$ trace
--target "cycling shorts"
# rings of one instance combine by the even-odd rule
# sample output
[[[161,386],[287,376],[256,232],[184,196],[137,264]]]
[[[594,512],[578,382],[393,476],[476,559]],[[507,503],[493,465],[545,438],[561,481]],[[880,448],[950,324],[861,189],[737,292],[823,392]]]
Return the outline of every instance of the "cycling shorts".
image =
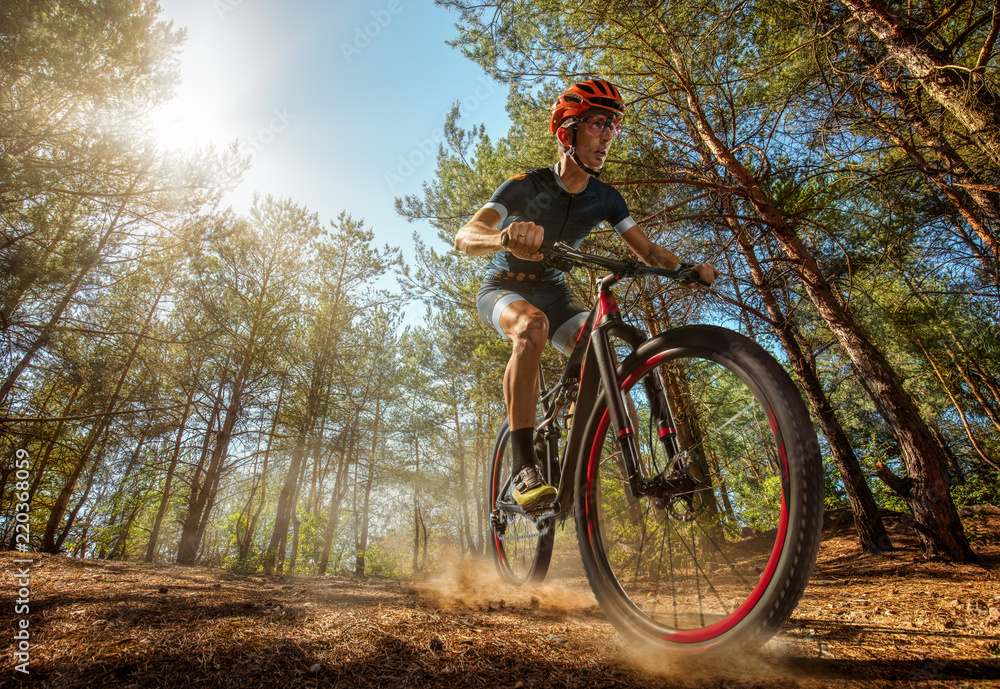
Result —
[[[548,339],[557,350],[567,355],[575,348],[578,333],[589,315],[589,311],[572,293],[564,283],[529,284],[502,280],[488,279],[483,282],[477,298],[477,309],[482,320],[505,339],[509,339],[503,332],[499,325],[501,313],[511,304],[520,300],[527,302],[544,313],[549,322]]]

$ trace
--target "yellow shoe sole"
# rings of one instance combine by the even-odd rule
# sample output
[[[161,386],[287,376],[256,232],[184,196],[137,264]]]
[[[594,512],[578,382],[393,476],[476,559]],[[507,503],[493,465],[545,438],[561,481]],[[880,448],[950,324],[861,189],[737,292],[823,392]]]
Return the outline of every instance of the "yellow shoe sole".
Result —
[[[555,496],[557,492],[553,486],[543,485],[528,491],[522,494],[515,489],[513,493],[516,502],[522,507],[527,507],[547,497]]]

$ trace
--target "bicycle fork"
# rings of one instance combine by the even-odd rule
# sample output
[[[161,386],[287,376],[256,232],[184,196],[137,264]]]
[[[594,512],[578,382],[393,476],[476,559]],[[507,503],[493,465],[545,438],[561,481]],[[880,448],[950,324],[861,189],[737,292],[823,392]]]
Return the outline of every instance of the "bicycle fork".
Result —
[[[641,460],[636,438],[636,432],[617,377],[617,362],[608,333],[616,330],[624,331],[627,327],[622,320],[616,297],[608,288],[618,280],[615,276],[609,276],[599,281],[599,303],[591,343],[603,386],[605,390],[610,421],[620,449],[630,491],[633,497],[662,494],[662,482],[648,481],[640,472]],[[659,372],[654,370],[645,375],[642,380],[651,406],[650,412],[666,455],[667,468],[679,451],[674,421]],[[641,340],[628,342],[633,349],[637,348]]]

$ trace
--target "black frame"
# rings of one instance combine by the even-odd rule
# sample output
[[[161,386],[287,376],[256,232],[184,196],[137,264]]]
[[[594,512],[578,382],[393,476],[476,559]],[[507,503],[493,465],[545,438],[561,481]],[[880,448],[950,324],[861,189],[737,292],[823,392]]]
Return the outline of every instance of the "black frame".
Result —
[[[574,506],[576,470],[582,454],[586,422],[598,401],[601,390],[618,390],[617,363],[611,337],[624,341],[634,352],[647,338],[645,334],[623,321],[611,287],[624,278],[657,275],[681,282],[703,284],[689,264],[681,264],[677,269],[667,270],[580,252],[562,243],[544,243],[540,249],[549,265],[564,270],[579,266],[594,266],[614,271],[596,280],[597,300],[584,325],[577,345],[571,354],[559,382],[547,389],[540,371],[540,402],[544,417],[535,427],[535,440],[541,439],[545,450],[545,457],[538,457],[549,484],[558,476],[557,492],[553,501],[538,509],[526,510],[515,503],[501,501],[501,496],[509,494],[510,477],[498,493],[491,510],[521,514],[537,523],[550,518],[567,516]],[[608,408],[628,473],[627,479],[633,496],[650,495],[664,496],[675,491],[667,480],[651,481],[639,475],[634,433],[620,395],[608,395]],[[659,374],[655,371],[656,387],[650,388],[649,374],[644,380],[649,398],[658,409],[652,410],[662,428],[674,428],[672,416]],[[562,436],[558,421],[559,411],[574,401],[576,405],[561,460],[557,457],[559,440]],[[679,449],[675,435],[667,434],[660,437],[666,453],[668,470]]]

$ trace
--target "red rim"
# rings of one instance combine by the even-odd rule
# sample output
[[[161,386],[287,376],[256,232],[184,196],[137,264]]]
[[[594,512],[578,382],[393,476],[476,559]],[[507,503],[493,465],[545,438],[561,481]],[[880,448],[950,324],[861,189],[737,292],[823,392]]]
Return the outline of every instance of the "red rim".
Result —
[[[738,608],[724,618],[708,626],[696,629],[680,630],[658,637],[674,643],[689,644],[702,643],[720,636],[734,627],[750,613],[759,601],[772,579],[783,550],[788,521],[788,515],[784,488],[788,479],[787,459],[784,444],[777,439],[777,423],[769,404],[767,410],[773,435],[777,444],[785,476],[781,494],[781,508],[776,540],[763,573],[753,590]],[[594,480],[610,418],[606,408],[594,438],[588,466],[588,496],[596,495]],[[650,358],[641,371],[634,373],[622,383],[621,390],[627,390],[665,357],[666,353]],[[595,547],[596,516],[590,513],[591,499],[585,501],[588,535],[592,551]],[[611,571],[612,576],[618,577]]]

